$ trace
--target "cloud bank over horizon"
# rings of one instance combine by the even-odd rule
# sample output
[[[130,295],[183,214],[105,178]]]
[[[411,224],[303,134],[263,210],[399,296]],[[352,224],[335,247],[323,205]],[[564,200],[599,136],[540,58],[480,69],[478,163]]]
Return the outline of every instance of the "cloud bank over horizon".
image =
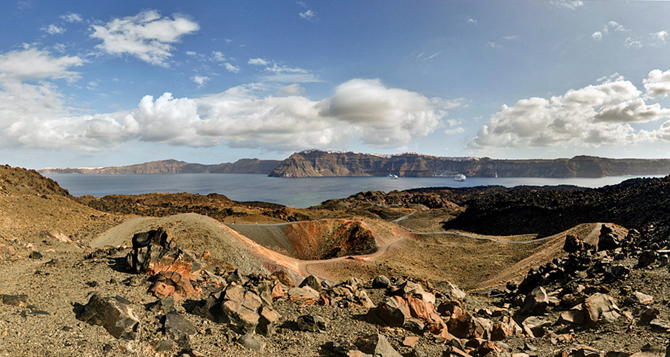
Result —
[[[600,83],[575,90],[569,90],[565,94],[548,98],[535,97],[520,100],[512,106],[503,105],[478,132],[468,146],[475,149],[481,149],[489,147],[520,148],[563,146],[584,147],[583,148],[622,145],[630,146],[640,142],[668,141],[670,137],[670,121],[663,122],[657,130],[635,129],[633,125],[653,122],[670,118],[670,109],[664,108],[658,103],[648,104],[648,101],[668,96],[670,92],[670,71],[663,72],[657,69],[651,71],[643,81],[645,92],[641,91],[631,82],[616,74]]]

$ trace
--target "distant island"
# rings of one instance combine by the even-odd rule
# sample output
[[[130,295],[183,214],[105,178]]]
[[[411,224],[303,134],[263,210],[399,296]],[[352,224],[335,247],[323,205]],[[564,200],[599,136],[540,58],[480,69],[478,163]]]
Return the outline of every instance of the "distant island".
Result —
[[[208,165],[172,160],[155,161],[135,165],[94,168],[51,168],[39,170],[43,174],[161,174],[194,173],[264,174],[273,177],[340,177],[363,176],[385,176],[392,174],[401,177],[418,177],[451,176],[458,174],[463,174],[469,177],[534,177],[557,178],[595,178],[612,176],[670,175],[670,159],[616,159],[587,156],[576,156],[572,158],[503,160],[484,157],[442,157],[409,153],[393,155],[383,155],[349,152],[341,152],[317,150],[307,150],[295,153],[283,161],[277,160],[242,159],[232,163]]]
[[[43,174],[171,174],[194,173],[214,173],[229,174],[233,173],[244,174],[262,174],[267,175],[272,172],[275,167],[283,161],[277,160],[241,159],[233,163],[225,163],[209,165],[172,160],[155,161],[132,165],[124,166],[114,166],[95,168],[46,168],[37,171]]]

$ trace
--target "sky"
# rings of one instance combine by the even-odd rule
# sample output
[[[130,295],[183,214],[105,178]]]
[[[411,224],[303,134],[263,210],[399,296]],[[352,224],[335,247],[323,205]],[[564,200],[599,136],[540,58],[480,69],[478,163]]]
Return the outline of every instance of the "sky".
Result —
[[[0,3],[0,164],[31,168],[60,167],[100,167],[169,159],[208,164],[233,162],[241,158],[284,159],[296,151],[316,149],[387,154],[414,152],[430,155],[504,158],[555,158],[582,155],[653,158],[670,156],[670,1],[511,0],[434,0],[412,1],[385,0],[293,1],[174,0],[90,1],[7,0]]]

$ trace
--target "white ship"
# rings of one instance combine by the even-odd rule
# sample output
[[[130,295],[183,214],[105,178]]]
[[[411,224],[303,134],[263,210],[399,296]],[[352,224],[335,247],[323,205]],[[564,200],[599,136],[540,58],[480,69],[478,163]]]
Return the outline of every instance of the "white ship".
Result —
[[[463,174],[457,174],[454,178],[455,181],[460,181],[458,182],[466,181],[466,176]]]

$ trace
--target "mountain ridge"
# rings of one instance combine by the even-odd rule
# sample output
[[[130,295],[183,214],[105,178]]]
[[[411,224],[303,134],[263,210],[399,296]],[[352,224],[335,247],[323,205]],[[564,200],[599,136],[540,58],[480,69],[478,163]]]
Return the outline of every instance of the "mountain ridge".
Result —
[[[241,159],[233,163],[224,163],[211,165],[185,162],[172,159],[147,162],[133,165],[92,168],[46,168],[37,171],[44,174],[168,174],[191,173],[214,173],[263,174],[272,177],[294,178],[303,177],[341,177],[364,176],[386,176],[392,174],[401,177],[418,177],[451,176],[461,173],[469,177],[534,177],[557,178],[596,178],[612,176],[670,175],[670,159],[638,159],[632,158],[616,159],[582,155],[571,158],[543,159],[494,159],[486,157],[443,157],[413,153],[382,155],[352,152],[342,152],[315,150],[307,150],[295,153],[283,160]]]
[[[409,153],[389,156],[357,153],[353,152],[333,152],[314,150],[295,153],[281,163],[270,173],[270,177],[318,177],[341,176],[386,176],[390,174],[408,177],[426,177],[452,175],[462,173],[468,176],[481,177],[536,177],[559,178],[596,178],[608,176],[647,175],[667,175],[670,171],[670,159],[614,159],[589,156],[576,156],[572,158],[546,159],[523,159],[509,160],[493,159],[486,157],[469,157],[463,158],[441,157]]]

